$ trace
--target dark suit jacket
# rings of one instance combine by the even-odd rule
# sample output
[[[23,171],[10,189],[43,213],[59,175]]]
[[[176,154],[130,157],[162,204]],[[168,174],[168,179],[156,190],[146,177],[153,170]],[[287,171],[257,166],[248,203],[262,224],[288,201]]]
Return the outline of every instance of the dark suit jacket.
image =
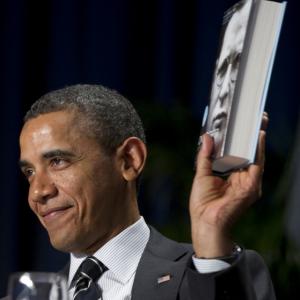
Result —
[[[251,299],[264,300],[274,300],[275,298],[272,283],[270,279],[268,271],[261,257],[255,251],[245,250],[233,264],[230,268],[220,272],[205,274],[199,274],[193,266],[192,259],[193,250],[191,245],[178,243],[165,237],[152,228],[151,228],[150,238],[139,263],[134,282],[132,292],[132,300],[221,300],[247,300]],[[69,267],[67,265],[62,272],[67,276]],[[157,282],[159,278],[166,278],[161,283]]]

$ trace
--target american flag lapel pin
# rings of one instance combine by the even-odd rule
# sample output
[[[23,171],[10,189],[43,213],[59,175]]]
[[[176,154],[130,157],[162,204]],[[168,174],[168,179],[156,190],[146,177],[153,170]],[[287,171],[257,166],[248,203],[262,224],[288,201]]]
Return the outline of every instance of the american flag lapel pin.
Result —
[[[167,275],[162,276],[157,279],[157,283],[159,284],[164,283],[171,280],[171,275],[169,274],[165,274]]]

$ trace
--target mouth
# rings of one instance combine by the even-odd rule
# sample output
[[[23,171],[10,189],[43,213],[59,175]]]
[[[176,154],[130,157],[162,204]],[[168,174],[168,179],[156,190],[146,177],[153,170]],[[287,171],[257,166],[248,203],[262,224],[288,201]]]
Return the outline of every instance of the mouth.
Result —
[[[224,127],[227,117],[227,113],[224,111],[223,111],[219,113],[213,118],[212,124],[213,122],[213,129],[221,129],[221,127]]]
[[[39,214],[46,225],[47,225],[53,222],[54,221],[58,221],[59,218],[67,214],[73,206],[69,205],[70,206],[64,206],[56,207],[42,211]]]

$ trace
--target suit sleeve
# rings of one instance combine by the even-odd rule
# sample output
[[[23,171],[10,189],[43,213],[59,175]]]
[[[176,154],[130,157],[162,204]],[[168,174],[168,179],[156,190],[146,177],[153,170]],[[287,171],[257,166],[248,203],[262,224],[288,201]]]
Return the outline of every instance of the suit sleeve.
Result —
[[[263,260],[255,251],[245,250],[235,262],[228,269],[218,272],[204,274],[200,274],[194,269],[192,262],[187,268],[180,291],[180,299],[199,300],[276,300],[273,287],[268,270]]]

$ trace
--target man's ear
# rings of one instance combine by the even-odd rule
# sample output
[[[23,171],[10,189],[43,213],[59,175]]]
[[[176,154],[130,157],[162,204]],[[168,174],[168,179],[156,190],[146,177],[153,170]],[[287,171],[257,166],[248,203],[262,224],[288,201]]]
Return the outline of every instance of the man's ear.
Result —
[[[123,177],[126,181],[131,181],[136,179],[141,173],[144,167],[147,155],[147,151],[146,146],[143,141],[136,137],[128,137],[117,150],[117,156],[119,157],[121,164],[121,170]]]

